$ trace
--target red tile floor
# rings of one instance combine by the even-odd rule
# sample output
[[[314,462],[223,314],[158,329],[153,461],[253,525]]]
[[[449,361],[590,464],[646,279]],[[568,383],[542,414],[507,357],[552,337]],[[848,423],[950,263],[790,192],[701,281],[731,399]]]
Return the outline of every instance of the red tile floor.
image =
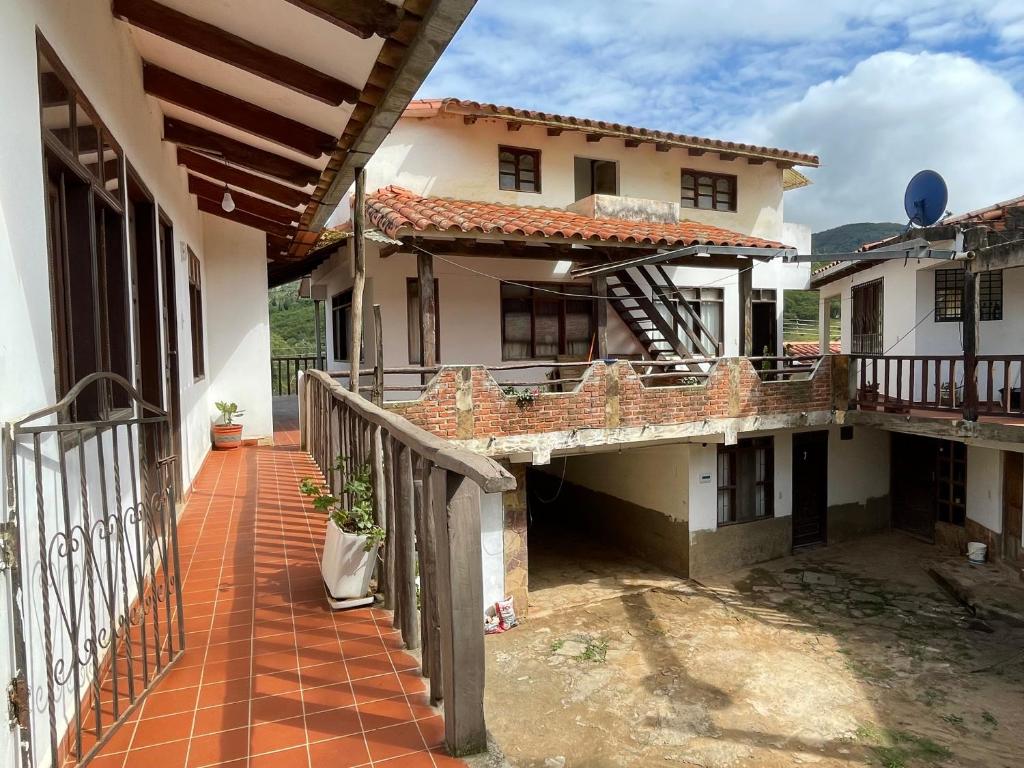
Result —
[[[248,447],[209,455],[195,483],[179,525],[187,640],[184,655],[150,693],[137,714],[117,731],[91,765],[97,768],[194,768],[216,766],[261,768],[385,766],[389,768],[451,767],[465,764],[443,754],[443,717],[429,705],[416,660],[403,649],[388,612],[369,608],[332,613],[326,607],[317,565],[325,519],[312,513],[297,489],[300,479],[318,472],[309,457],[298,449],[294,420],[279,421],[275,447]]]

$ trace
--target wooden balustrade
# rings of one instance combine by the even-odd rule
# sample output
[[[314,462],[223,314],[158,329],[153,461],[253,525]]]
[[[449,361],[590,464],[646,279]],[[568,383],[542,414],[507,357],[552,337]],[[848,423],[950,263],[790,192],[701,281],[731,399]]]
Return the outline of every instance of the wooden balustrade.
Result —
[[[297,374],[308,369],[315,368],[318,364],[318,358],[314,355],[300,355],[296,356],[271,356],[272,394],[276,396],[281,395],[295,395],[297,391]]]
[[[862,410],[880,409],[892,412],[906,412],[910,410],[962,411],[967,407],[965,381],[969,375],[964,357],[935,355],[911,356],[896,356],[855,354],[850,356],[852,400]],[[1021,399],[1021,381],[1024,356],[978,355],[976,372],[978,385],[978,412],[983,415],[1004,416],[1024,416]]]
[[[302,446],[314,457],[334,494],[342,494],[349,473],[370,465],[378,523],[387,531],[377,580],[387,608],[394,610],[394,622],[409,649],[422,649],[421,673],[429,679],[431,701],[443,703],[447,747],[453,755],[473,754],[487,748],[483,708],[484,682],[483,586],[481,547],[481,494],[514,490],[516,480],[495,461],[456,447],[355,394],[321,371],[307,371],[303,378],[300,407]],[[340,469],[334,460],[340,455],[348,459]]]

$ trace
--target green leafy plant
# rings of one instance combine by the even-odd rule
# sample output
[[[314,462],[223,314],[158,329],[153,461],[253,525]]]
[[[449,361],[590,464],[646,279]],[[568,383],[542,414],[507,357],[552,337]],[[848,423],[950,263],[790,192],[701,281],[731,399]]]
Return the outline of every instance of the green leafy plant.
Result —
[[[518,407],[524,409],[533,403],[536,398],[538,391],[525,388],[519,388],[511,386],[503,387],[503,395],[514,398]]]
[[[220,411],[222,420],[225,425],[233,425],[233,418],[244,416],[244,411],[240,410],[238,405],[233,402],[229,403],[223,401],[219,401],[215,403],[216,408]]]
[[[385,537],[385,532],[376,522],[373,501],[373,487],[370,478],[371,470],[367,463],[349,475],[343,487],[350,500],[350,505],[346,507],[343,499],[335,496],[316,481],[310,478],[302,478],[299,486],[300,492],[312,499],[314,508],[327,514],[332,522],[345,532],[366,537],[365,551],[370,551],[378,547]],[[342,472],[342,477],[346,476],[346,461],[340,456],[331,469]]]

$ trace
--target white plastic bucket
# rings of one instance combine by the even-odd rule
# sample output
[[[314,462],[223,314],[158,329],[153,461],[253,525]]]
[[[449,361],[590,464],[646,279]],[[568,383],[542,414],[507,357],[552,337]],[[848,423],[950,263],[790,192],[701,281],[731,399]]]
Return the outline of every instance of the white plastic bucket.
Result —
[[[974,564],[981,564],[986,561],[987,549],[987,545],[980,542],[967,542],[967,555],[970,562]]]

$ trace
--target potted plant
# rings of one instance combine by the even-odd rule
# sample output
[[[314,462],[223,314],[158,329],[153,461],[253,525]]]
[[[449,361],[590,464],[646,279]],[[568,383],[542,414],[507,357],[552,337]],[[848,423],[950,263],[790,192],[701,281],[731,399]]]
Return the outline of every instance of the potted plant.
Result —
[[[214,403],[221,415],[222,422],[213,424],[213,440],[214,448],[218,450],[225,450],[238,448],[241,444],[243,425],[234,423],[235,418],[244,415],[244,411],[239,410],[238,404],[221,401]]]
[[[350,506],[308,477],[300,482],[300,491],[313,499],[313,508],[329,514],[321,563],[321,573],[330,596],[335,599],[354,599],[366,596],[373,571],[377,553],[385,535],[384,530],[378,525],[374,514],[373,495],[369,465],[364,465],[345,482],[344,489],[350,501]],[[345,460],[339,457],[334,467],[344,474]]]

